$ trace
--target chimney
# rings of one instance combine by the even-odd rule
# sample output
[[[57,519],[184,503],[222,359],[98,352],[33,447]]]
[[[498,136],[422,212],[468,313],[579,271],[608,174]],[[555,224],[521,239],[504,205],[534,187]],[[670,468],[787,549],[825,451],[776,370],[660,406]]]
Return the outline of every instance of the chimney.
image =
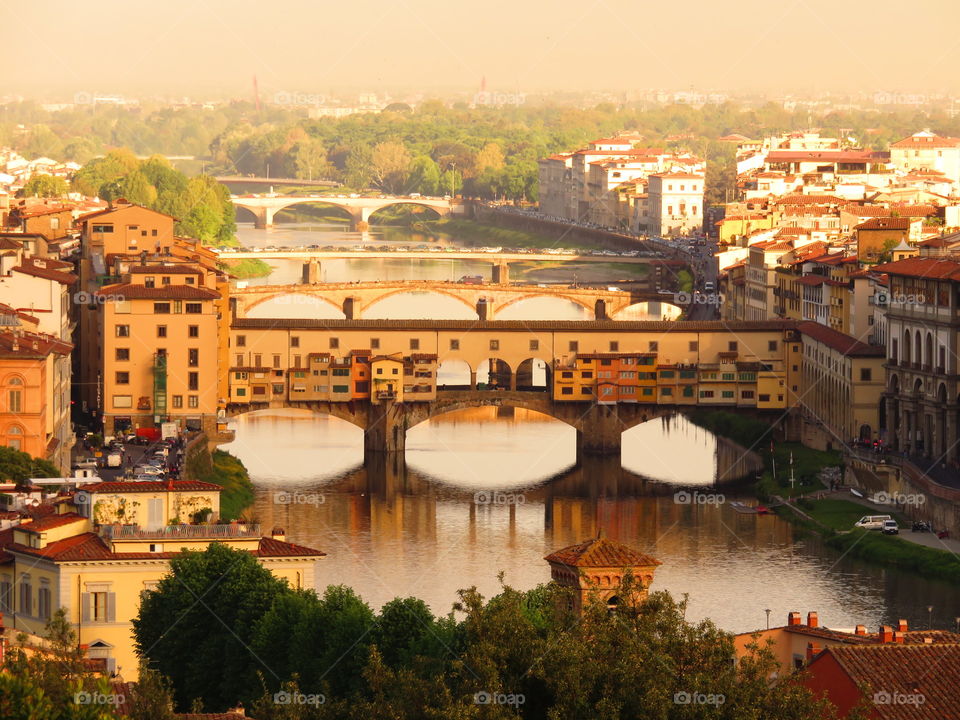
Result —
[[[822,648],[819,643],[808,642],[807,646],[806,655],[806,659],[808,663],[818,654],[821,652]]]
[[[903,644],[905,640],[904,634],[899,631],[894,631],[893,636],[893,642]]]
[[[855,629],[854,634],[858,636],[865,636],[867,633],[866,625],[858,624]]]
[[[908,621],[905,619],[899,619],[897,627],[897,631],[902,633],[908,631]]]
[[[285,541],[285,529],[278,527],[274,527],[271,532],[271,537],[275,540],[281,541]]]
[[[144,250],[140,252],[140,263],[143,267],[147,265],[147,252],[148,251]]]
[[[814,628],[818,627],[818,616],[817,612],[808,612],[807,619],[807,626]]]
[[[893,627],[886,625],[882,625],[879,630],[879,641],[882,643],[888,643],[892,642],[893,638]]]
[[[789,612],[788,617],[787,626],[797,626],[801,624],[801,617],[799,612]]]

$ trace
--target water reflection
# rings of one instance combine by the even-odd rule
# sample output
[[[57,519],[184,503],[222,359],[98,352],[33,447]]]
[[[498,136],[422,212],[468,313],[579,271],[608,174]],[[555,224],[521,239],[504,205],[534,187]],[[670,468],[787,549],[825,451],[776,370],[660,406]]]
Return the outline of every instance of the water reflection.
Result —
[[[498,591],[497,573],[503,570],[506,582],[524,589],[549,580],[543,555],[596,534],[601,525],[609,535],[662,559],[653,587],[691,596],[687,619],[713,618],[722,628],[741,632],[764,626],[764,608],[771,608],[773,624],[781,624],[790,610],[818,610],[822,622],[839,628],[865,623],[872,627],[904,617],[915,627],[927,627],[927,605],[933,605],[935,626],[953,627],[955,588],[839,557],[816,540],[798,537],[793,527],[776,517],[737,514],[729,504],[704,506],[675,503],[673,486],[650,479],[638,471],[659,472],[650,448],[675,460],[662,466],[707,485],[713,476],[710,437],[683,424],[664,425],[657,420],[635,429],[624,443],[624,468],[617,459],[586,459],[579,467],[570,467],[573,440],[565,426],[527,415],[448,414],[409,431],[408,463],[379,461],[362,466],[362,432],[342,421],[285,411],[271,411],[237,418],[237,440],[226,448],[244,460],[258,489],[253,513],[264,526],[285,527],[289,540],[320,548],[329,554],[318,566],[318,584],[344,583],[353,586],[374,608],[398,595],[419,595],[437,612],[448,612],[457,589],[475,584],[486,596]],[[517,494],[511,504],[477,504],[474,493],[498,489]],[[301,491],[311,503],[277,503],[276,489]]]

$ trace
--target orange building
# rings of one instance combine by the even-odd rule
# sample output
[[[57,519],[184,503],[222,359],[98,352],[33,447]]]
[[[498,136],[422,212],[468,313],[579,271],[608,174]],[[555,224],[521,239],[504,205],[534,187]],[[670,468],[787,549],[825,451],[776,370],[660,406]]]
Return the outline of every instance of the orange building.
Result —
[[[369,399],[371,396],[371,360],[372,354],[369,349],[359,349],[357,350],[351,350],[349,356],[352,399]]]

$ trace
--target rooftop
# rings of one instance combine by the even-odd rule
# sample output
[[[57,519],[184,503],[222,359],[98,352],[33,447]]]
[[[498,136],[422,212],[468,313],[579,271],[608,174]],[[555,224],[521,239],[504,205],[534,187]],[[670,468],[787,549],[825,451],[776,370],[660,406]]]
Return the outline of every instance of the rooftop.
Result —
[[[882,264],[875,267],[875,271],[892,275],[960,281],[960,261],[940,258],[918,257],[911,257],[894,262]]]
[[[656,566],[662,564],[659,560],[624,545],[601,536],[554,552],[545,557],[545,561],[572,567],[613,567],[620,568]]]
[[[819,342],[828,346],[846,356],[853,357],[885,357],[885,346],[870,345],[855,338],[813,321],[804,321],[799,324],[799,329],[801,333],[810,337]]]

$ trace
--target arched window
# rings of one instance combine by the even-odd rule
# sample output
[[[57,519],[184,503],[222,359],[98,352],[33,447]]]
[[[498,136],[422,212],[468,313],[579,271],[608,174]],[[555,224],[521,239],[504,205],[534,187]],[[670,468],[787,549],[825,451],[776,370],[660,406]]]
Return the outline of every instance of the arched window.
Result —
[[[16,425],[10,425],[6,431],[6,445],[16,450],[22,450],[22,440],[23,432],[22,428]]]
[[[6,378],[7,392],[7,406],[6,411],[12,413],[18,413],[22,411],[22,403],[23,393],[22,389],[24,382],[20,376],[14,375]]]

